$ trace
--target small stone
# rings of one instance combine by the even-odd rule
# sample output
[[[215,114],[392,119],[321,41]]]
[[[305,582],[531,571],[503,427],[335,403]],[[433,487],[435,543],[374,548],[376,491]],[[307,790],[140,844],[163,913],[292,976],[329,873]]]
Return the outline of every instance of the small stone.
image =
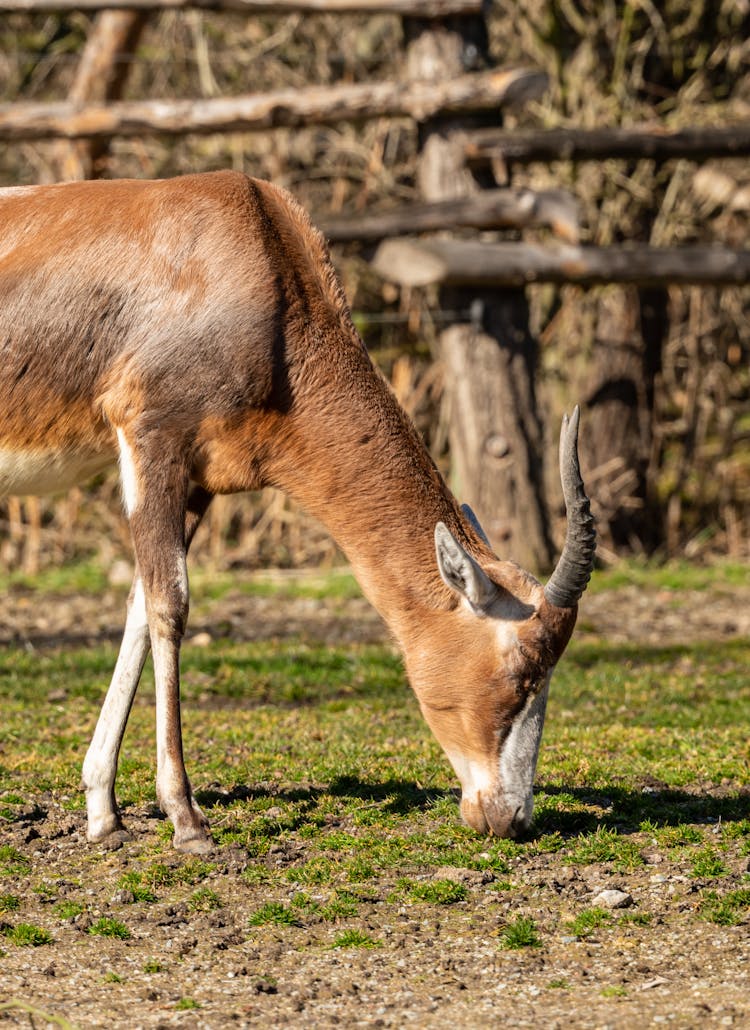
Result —
[[[132,904],[135,900],[135,896],[133,892],[125,887],[113,893],[111,900],[112,904]]]
[[[616,909],[628,907],[633,904],[633,899],[631,895],[621,890],[609,889],[600,892],[593,900],[593,906],[609,909]]]

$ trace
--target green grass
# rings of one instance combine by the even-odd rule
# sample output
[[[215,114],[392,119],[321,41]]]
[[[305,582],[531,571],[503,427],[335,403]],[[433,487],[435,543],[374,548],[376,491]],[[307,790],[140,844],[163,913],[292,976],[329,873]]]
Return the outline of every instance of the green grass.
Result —
[[[0,894],[0,915],[6,913],[17,911],[20,907],[20,901],[18,897],[12,894]]]
[[[62,920],[72,919],[81,914],[85,911],[85,907],[82,903],[71,900],[64,900],[55,904],[53,910],[56,916]]]
[[[36,947],[51,944],[53,940],[52,935],[46,930],[35,925],[27,923],[20,923],[14,926],[6,928],[4,931],[5,936],[8,941],[18,947]]]
[[[607,571],[595,571],[588,589],[594,592],[617,589],[624,586],[630,586],[661,591],[672,590],[683,593],[687,590],[705,591],[709,589],[726,588],[729,592],[735,586],[744,586],[747,582],[748,566],[735,562],[723,561],[713,564],[697,565],[683,560],[673,560],[666,562],[623,561]]]
[[[182,1011],[199,1009],[200,1007],[199,1003],[194,999],[189,997],[182,997],[176,1004],[175,1009]]]
[[[284,904],[279,902],[269,902],[252,914],[249,919],[249,925],[255,927],[262,926],[270,924],[291,926],[298,925],[299,921],[297,914]]]
[[[92,935],[127,940],[131,937],[130,931],[126,925],[117,919],[110,917],[102,917],[92,923],[87,932]]]
[[[410,890],[410,895],[413,900],[427,902],[431,904],[446,905],[464,901],[468,895],[468,891],[465,885],[449,879],[442,879],[423,883],[414,884]]]
[[[705,893],[701,904],[701,913],[708,920],[718,925],[733,926],[744,922],[750,910],[750,886],[728,891],[720,896],[713,890]]]
[[[331,948],[359,948],[372,949],[380,947],[381,943],[369,934],[354,928],[348,929],[338,934],[333,943]]]
[[[713,878],[720,877],[726,874],[728,870],[724,861],[720,855],[712,847],[706,846],[692,856],[692,875],[699,878]]]
[[[222,598],[232,591],[249,596],[293,599],[346,601],[363,596],[361,589],[349,568],[334,569],[326,572],[304,571],[286,573],[277,570],[261,571],[250,574],[223,573],[214,571],[206,572],[198,565],[190,568],[191,591],[197,604]]]
[[[51,593],[69,596],[80,594],[99,594],[108,588],[107,569],[101,562],[91,559],[68,564],[51,566],[33,575],[24,572],[0,570],[0,590],[4,593],[15,592],[21,594],[30,594],[43,595]],[[122,591],[124,597],[127,591],[124,587]]]
[[[18,910],[31,920],[46,902],[57,920],[106,911],[116,890],[129,890],[136,905],[180,905],[189,922],[223,906],[218,919],[231,923],[238,897],[242,902],[241,933],[255,941],[271,937],[291,947],[389,947],[389,938],[364,922],[374,909],[397,925],[401,908],[412,921],[441,921],[435,936],[471,933],[479,911],[503,949],[530,948],[569,933],[583,939],[600,931],[601,947],[619,935],[654,933],[649,912],[607,913],[594,909],[548,915],[549,883],[530,901],[524,878],[527,858],[554,871],[570,866],[577,876],[606,883],[608,876],[650,878],[649,852],[657,851],[657,867],[692,891],[690,911],[675,908],[678,918],[743,930],[749,916],[748,885],[741,872],[750,853],[750,820],[747,812],[750,640],[661,646],[573,641],[555,673],[537,774],[535,823],[530,836],[519,842],[480,837],[459,822],[454,773],[426,726],[391,647],[353,644],[334,647],[294,638],[278,642],[213,644],[184,650],[184,734],[188,769],[218,846],[211,860],[174,854],[169,822],[150,818],[138,839],[117,853],[127,864],[81,845],[79,863],[67,880],[81,888],[75,899],[54,900],[57,882],[27,844],[21,812],[43,821],[49,798],[71,810],[84,807],[79,785],[82,762],[116,655],[112,646],[29,652],[7,648],[0,651],[0,813],[13,843],[0,845],[0,908],[4,946],[21,929],[7,927]],[[155,802],[153,682],[148,671],[134,706],[120,763],[118,794],[127,821],[133,811],[141,817]],[[671,590],[663,570],[627,573],[648,588]],[[126,924],[104,916],[90,930],[127,940]],[[442,866],[490,875],[456,880],[434,878]],[[41,705],[38,700],[63,688],[65,705]],[[227,887],[228,854],[243,858],[231,874],[236,896]],[[151,913],[127,908],[136,941],[143,936],[134,921]],[[729,587],[734,573],[729,566],[715,574]],[[345,579],[333,597],[349,597]],[[60,939],[77,928],[60,926]]]
[[[502,930],[500,937],[500,946],[507,950],[520,950],[526,948],[532,948],[541,947],[542,943],[535,921],[531,917],[520,916]]]
[[[574,920],[568,924],[567,928],[570,933],[578,937],[586,937],[599,928],[609,925],[612,921],[612,917],[610,912],[602,908],[596,906],[583,910],[577,914]]]
[[[191,911],[211,911],[222,907],[221,900],[216,892],[209,888],[203,887],[194,892],[189,898],[188,905]]]
[[[29,872],[31,868],[31,862],[20,851],[10,845],[0,845],[0,877],[13,877],[23,875]]]

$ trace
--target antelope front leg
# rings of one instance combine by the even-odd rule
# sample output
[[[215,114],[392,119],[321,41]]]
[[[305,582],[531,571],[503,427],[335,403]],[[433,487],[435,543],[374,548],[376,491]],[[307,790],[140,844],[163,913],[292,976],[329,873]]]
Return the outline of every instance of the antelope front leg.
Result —
[[[173,846],[182,851],[204,854],[212,848],[212,842],[207,832],[208,822],[194,799],[184,764],[180,711],[179,652],[187,621],[189,601],[186,555],[190,535],[190,519],[186,520],[186,475],[181,475],[179,466],[174,464],[164,479],[158,478],[147,485],[130,515],[130,521],[136,555],[143,580],[147,618],[153,657],[156,700],[157,767],[156,788],[158,803],[174,826]]]
[[[86,792],[88,840],[95,843],[109,839],[122,841],[128,838],[116,801],[115,784],[119,752],[133,701],[150,645],[144,590],[140,574],[137,568],[128,600],[126,624],[115,669],[82,770],[83,786]],[[213,497],[200,487],[194,487],[188,499],[184,530],[184,542],[186,551]]]
[[[100,842],[106,839],[123,840],[127,838],[115,797],[115,782],[119,752],[127,721],[149,648],[149,637],[143,586],[137,570],[129,596],[126,624],[114,673],[104,701],[94,734],[83,765],[82,780],[86,795],[88,829],[87,835],[89,842]]]

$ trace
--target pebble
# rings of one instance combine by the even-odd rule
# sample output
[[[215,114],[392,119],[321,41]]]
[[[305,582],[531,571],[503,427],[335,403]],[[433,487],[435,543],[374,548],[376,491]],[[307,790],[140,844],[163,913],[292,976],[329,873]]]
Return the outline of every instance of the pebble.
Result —
[[[611,889],[607,889],[600,892],[593,900],[592,904],[595,906],[610,909],[616,909],[628,907],[633,904],[633,898],[629,893],[619,890]]]

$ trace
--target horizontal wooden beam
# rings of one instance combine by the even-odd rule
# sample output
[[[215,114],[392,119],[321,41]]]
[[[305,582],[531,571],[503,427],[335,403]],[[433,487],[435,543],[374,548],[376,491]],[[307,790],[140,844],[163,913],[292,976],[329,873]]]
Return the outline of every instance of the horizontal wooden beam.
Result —
[[[544,246],[528,243],[470,241],[445,239],[402,239],[384,241],[379,247],[373,260],[374,269],[385,279],[403,286],[452,285],[483,287],[520,286],[536,282],[569,283],[589,286],[606,283],[631,283],[643,285],[695,284],[713,285],[728,284],[740,285],[750,283],[750,251],[708,246],[694,246],[682,248],[658,248],[642,245],[607,247],[556,245]]]
[[[177,10],[193,8],[206,10],[241,11],[249,14],[268,13],[272,14],[307,13],[389,13],[431,18],[474,13],[482,10],[482,0],[0,0],[0,11],[35,13],[73,11],[95,12],[101,10],[123,9],[146,11]]]
[[[712,158],[750,155],[750,121],[728,126],[708,127],[671,131],[650,127],[626,129],[612,128],[590,129],[555,129],[512,132],[489,130],[481,130],[467,135],[466,160],[472,165],[484,164],[494,160],[510,161],[523,164],[538,161],[546,162],[560,160],[576,161],[614,159],[649,159],[660,161],[683,158],[699,161]]]
[[[331,243],[372,242],[396,236],[464,227],[480,229],[542,227],[549,228],[567,242],[577,242],[579,238],[579,221],[577,201],[572,195],[562,190],[534,191],[527,189],[499,189],[483,191],[469,197],[432,203],[403,205],[391,210],[355,218],[321,219],[318,223]]]
[[[15,141],[49,138],[100,138],[140,136],[146,134],[173,134],[258,131],[278,127],[298,127],[314,124],[404,116],[424,120],[442,112],[489,109],[519,105],[545,91],[547,83],[545,74],[535,69],[515,68],[471,74],[440,82],[422,81],[387,81],[329,86],[310,86],[259,94],[192,100],[169,99],[121,102],[104,105],[86,105],[68,101],[47,103],[30,102],[0,105],[0,140]]]

